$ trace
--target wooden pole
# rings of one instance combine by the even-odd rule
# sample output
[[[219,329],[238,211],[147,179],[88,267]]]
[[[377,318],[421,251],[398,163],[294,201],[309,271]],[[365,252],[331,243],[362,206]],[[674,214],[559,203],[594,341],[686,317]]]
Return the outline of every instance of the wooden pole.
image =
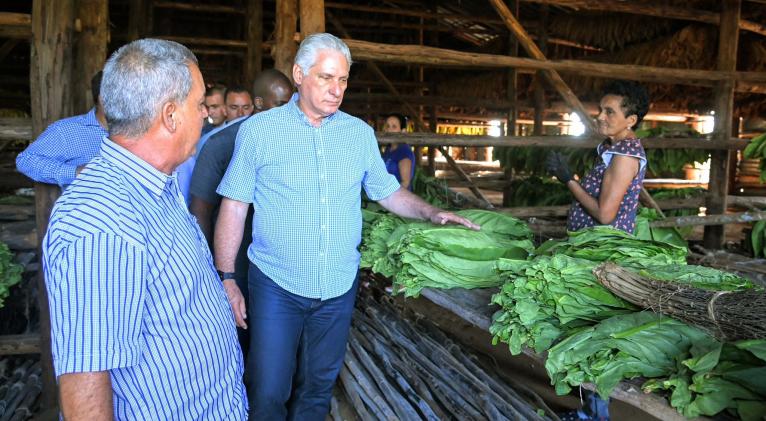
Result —
[[[465,52],[425,46],[385,44],[349,39],[344,39],[355,59],[407,64],[422,64],[443,67],[482,68],[505,68],[514,67],[538,70],[542,69],[568,73],[575,75],[608,78],[614,78],[616,74],[623,79],[659,83],[713,87],[717,81],[733,80],[741,87],[751,92],[755,89],[761,92],[766,92],[766,72],[754,72],[716,71],[600,63],[582,60],[541,60],[508,56]]]
[[[741,0],[721,0],[722,8],[718,49],[717,70],[724,71],[735,71],[737,57]],[[711,165],[707,207],[707,214],[725,214],[727,207],[727,203],[729,168],[729,150],[720,150],[711,152]],[[715,89],[715,129],[714,142],[719,143],[725,143],[730,139],[733,129],[733,115],[734,87],[732,81],[724,80],[719,82]],[[723,247],[725,239],[725,230],[723,225],[706,226],[703,243],[707,249],[719,249]]]
[[[72,115],[72,60],[67,59],[73,47],[75,16],[75,0],[35,0],[32,6],[32,34],[30,76],[31,106],[33,134],[37,136],[50,124],[57,120]],[[42,269],[37,276],[38,302],[40,313],[40,339],[43,389],[40,404],[43,409],[55,408],[57,400],[56,384],[51,357],[50,316],[45,282]],[[47,228],[50,211],[59,194],[58,186],[36,183],[35,188],[35,199],[38,245],[41,243]],[[37,256],[42,256],[40,247]]]
[[[546,25],[548,12],[547,5],[543,5],[541,12],[542,16],[540,40],[541,48],[537,47],[520,23],[514,16],[502,0],[490,0],[490,2],[500,15],[506,25],[514,34],[518,39],[520,44],[531,57],[538,60],[546,60],[544,49],[547,44],[547,38]],[[582,122],[591,133],[596,133],[598,129],[583,105],[557,72],[550,70],[544,70],[544,75],[554,88],[573,109],[579,115]]]
[[[325,32],[325,9],[324,0],[299,0],[300,6],[300,29],[302,39],[309,35],[309,34]]]
[[[298,0],[279,0],[276,6],[276,22],[275,37],[276,43],[274,49],[272,49],[272,56],[274,60],[276,69],[291,77],[292,73],[293,62],[297,48],[294,38],[297,27]]]
[[[440,153],[444,156],[450,166],[458,175],[461,178],[468,183],[468,187],[476,197],[485,203],[485,209],[493,209],[494,207],[491,203],[476,186],[471,179],[460,167],[450,155],[445,151],[443,147],[439,146],[438,149]]]
[[[72,76],[73,114],[84,113],[95,105],[92,100],[91,85],[92,76],[102,69],[106,59],[107,47],[109,34],[108,29],[108,0],[78,0],[77,10],[79,25],[75,25],[79,31],[75,38],[75,61]]]
[[[146,36],[148,27],[147,16],[148,16],[147,9],[151,0],[131,0],[129,3],[128,32],[128,41],[132,41]]]
[[[244,59],[243,73],[243,78],[248,88],[252,87],[253,81],[262,69],[263,47],[263,0],[248,0],[247,5],[247,13],[245,17],[245,21],[247,49]]]
[[[526,40],[529,45],[522,44],[528,52],[535,58],[544,59],[547,54],[547,25],[549,10],[548,5],[544,4],[540,6],[539,18],[541,23],[538,28],[538,40],[539,48],[535,48],[535,44],[530,40],[518,21],[514,18],[510,11],[505,12],[502,8],[504,5],[496,5],[497,1],[493,0],[493,3],[504,18],[506,13],[510,16],[508,26],[517,38]],[[543,80],[545,76],[544,71],[539,71],[535,74],[534,89],[534,121],[533,134],[537,136],[545,135],[543,123],[546,106],[545,101],[545,88]]]
[[[518,98],[518,85],[517,76],[518,72],[516,68],[509,68],[507,75],[507,99],[510,104],[508,112],[507,124],[506,125],[507,129],[506,136],[517,136]],[[513,168],[504,168],[505,182],[503,189],[503,197],[502,206],[506,207],[510,206],[513,192],[512,190],[513,172]],[[509,37],[509,56],[518,57],[519,49],[519,43],[517,37],[512,34]],[[519,0],[511,0],[509,4],[509,8],[514,16],[519,16]]]

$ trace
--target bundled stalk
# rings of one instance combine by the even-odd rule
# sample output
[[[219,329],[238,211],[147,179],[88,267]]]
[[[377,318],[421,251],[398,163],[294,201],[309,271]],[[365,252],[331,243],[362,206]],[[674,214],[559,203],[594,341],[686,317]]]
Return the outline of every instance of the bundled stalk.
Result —
[[[677,283],[653,279],[627,270],[613,263],[605,263],[594,269],[594,273],[601,283],[616,295],[636,305],[670,316],[701,328],[722,341],[734,341],[748,339],[766,339],[766,293],[752,289],[739,291],[703,289]]]
[[[340,383],[352,405],[361,419],[440,420],[451,419],[480,420],[489,419],[498,420],[557,419],[554,413],[528,388],[518,392],[474,362],[476,357],[468,354],[436,328],[423,321],[414,323],[400,317],[388,302],[379,303],[369,298],[361,298],[357,301],[358,309],[354,316],[345,364],[340,375]]]

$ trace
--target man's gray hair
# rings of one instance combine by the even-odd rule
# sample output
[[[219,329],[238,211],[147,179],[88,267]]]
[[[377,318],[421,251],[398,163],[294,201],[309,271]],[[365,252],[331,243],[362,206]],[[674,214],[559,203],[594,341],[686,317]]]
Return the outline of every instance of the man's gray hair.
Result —
[[[168,102],[183,102],[189,94],[192,84],[190,65],[197,65],[197,59],[189,49],[177,42],[155,39],[141,39],[122,46],[109,58],[104,68],[101,89],[102,101],[111,136],[123,136],[129,138],[139,137],[147,132],[160,112],[162,105]]]
[[[332,50],[337,51],[344,55],[350,68],[352,61],[350,51],[347,45],[340,39],[329,33],[316,33],[310,35],[303,40],[300,45],[295,57],[295,62],[300,68],[304,76],[309,74],[309,69],[316,64],[318,53],[322,50]]]

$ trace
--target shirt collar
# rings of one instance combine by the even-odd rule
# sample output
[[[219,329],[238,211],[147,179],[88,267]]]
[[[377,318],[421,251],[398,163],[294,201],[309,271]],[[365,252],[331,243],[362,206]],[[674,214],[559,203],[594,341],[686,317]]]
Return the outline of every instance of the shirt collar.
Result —
[[[98,126],[102,128],[96,116],[96,109],[94,106],[89,112],[84,115],[84,122],[86,126]]]
[[[299,92],[294,92],[287,106],[294,115],[306,124],[314,128],[309,119],[301,109],[298,105],[298,101],[300,97]],[[320,126],[324,125],[334,120],[340,111],[339,110],[334,113],[322,119]]]
[[[122,170],[151,193],[158,197],[166,190],[175,178],[175,173],[171,176],[165,174],[152,166],[131,152],[104,136],[101,146],[101,155],[104,159]]]

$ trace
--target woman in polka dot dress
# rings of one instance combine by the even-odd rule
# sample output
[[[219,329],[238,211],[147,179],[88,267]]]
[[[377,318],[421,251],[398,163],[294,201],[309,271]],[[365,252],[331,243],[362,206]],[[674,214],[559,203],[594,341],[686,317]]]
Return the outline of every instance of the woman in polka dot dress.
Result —
[[[646,169],[646,155],[640,141],[633,132],[648,111],[649,101],[646,89],[637,83],[629,81],[615,81],[606,87],[599,106],[598,125],[599,133],[608,138],[597,147],[598,161],[594,168],[579,182],[573,179],[565,158],[556,152],[550,155],[547,163],[549,171],[568,187],[574,197],[568,216],[567,227],[570,232],[597,225],[609,225],[629,233],[633,233],[641,188]]]

